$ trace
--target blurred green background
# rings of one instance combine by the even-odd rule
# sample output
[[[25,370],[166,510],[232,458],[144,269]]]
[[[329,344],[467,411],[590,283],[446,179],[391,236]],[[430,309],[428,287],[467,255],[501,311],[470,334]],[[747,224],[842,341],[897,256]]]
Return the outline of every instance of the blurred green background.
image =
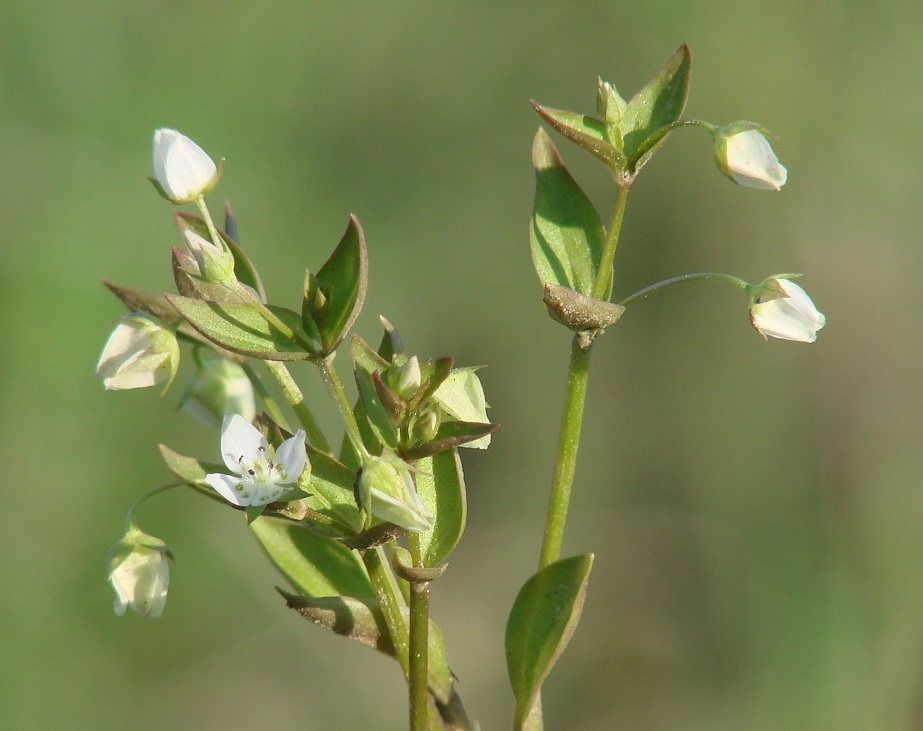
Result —
[[[755,118],[780,137],[773,144],[791,176],[779,195],[738,188],[716,172],[707,135],[693,128],[673,135],[632,189],[617,265],[616,295],[686,271],[724,270],[755,281],[770,273],[794,270],[830,322],[813,346],[762,340],[749,328],[743,295],[714,282],[678,287],[634,307],[595,347],[586,422],[565,553],[597,553],[582,625],[545,688],[548,729],[904,731],[923,728],[923,523],[919,218],[923,154],[917,93],[923,60],[923,6],[917,2],[742,3],[725,0],[618,2],[175,2],[6,0],[0,7],[0,295],[4,310],[0,447],[8,481],[2,515],[0,707],[3,728],[403,729],[405,693],[396,663],[314,627],[287,609],[272,588],[278,581],[235,513],[179,490],[148,503],[137,516],[143,528],[167,541],[177,556],[164,618],[114,617],[103,561],[135,496],[168,479],[155,444],[215,459],[217,435],[174,410],[180,391],[105,393],[92,370],[120,306],[98,282],[102,278],[155,291],[170,288],[169,247],[177,242],[168,207],[149,185],[151,134],[159,126],[175,126],[228,164],[211,204],[233,201],[243,242],[277,302],[297,306],[303,268],[321,264],[353,211],[363,223],[371,249],[370,295],[357,332],[377,340],[377,314],[389,316],[413,351],[478,365],[500,430],[488,453],[464,452],[470,504],[469,530],[435,590],[434,605],[468,709],[485,730],[509,727],[512,710],[502,650],[504,620],[519,586],[536,565],[570,337],[544,314],[526,243],[533,182],[528,150],[538,122],[527,101],[592,112],[597,74],[631,96],[683,40],[694,52],[689,115],[720,123]],[[567,162],[604,212],[612,189],[600,166],[566,141],[558,141]],[[299,372],[312,399],[322,393],[308,368]]]

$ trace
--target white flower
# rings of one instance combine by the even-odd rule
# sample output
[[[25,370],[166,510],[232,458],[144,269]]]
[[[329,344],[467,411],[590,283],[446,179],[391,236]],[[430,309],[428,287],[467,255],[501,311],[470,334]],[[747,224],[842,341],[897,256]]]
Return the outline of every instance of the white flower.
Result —
[[[787,170],[780,163],[766,137],[758,130],[753,128],[728,134],[726,129],[716,136],[715,154],[717,163],[724,174],[739,185],[766,190],[780,190],[787,180]]]
[[[429,530],[433,527],[433,520],[417,493],[411,474],[405,462],[394,455],[388,454],[379,457],[369,457],[363,463],[358,482],[359,507],[369,519],[372,515],[381,520],[395,524],[413,532],[421,532]]]
[[[309,466],[305,446],[305,432],[301,429],[292,437],[286,440],[274,451],[260,431],[240,415],[231,414],[224,417],[221,434],[221,450],[224,463],[233,474],[212,473],[206,476],[205,482],[229,502],[239,506],[261,506],[272,502],[295,487],[305,468]]]
[[[187,137],[172,129],[159,129],[154,133],[153,146],[153,163],[155,180],[165,196],[174,203],[184,203],[189,202],[212,189],[218,180],[218,171],[215,163],[197,144]]]
[[[148,315],[138,314],[123,317],[109,337],[97,364],[96,375],[102,378],[106,390],[117,390],[149,387],[165,381],[168,388],[178,368],[180,355],[179,346],[174,332],[162,326]]]
[[[180,405],[198,418],[207,423],[216,426],[220,425],[224,417],[229,414],[239,414],[249,423],[256,415],[256,406],[253,386],[243,367],[238,363],[224,357],[210,349],[203,348],[196,354],[199,370],[190,380]]]
[[[147,618],[157,618],[161,616],[165,605],[169,582],[169,560],[173,555],[162,541],[141,531],[136,526],[131,526],[123,539],[111,549],[107,558],[110,582],[116,593],[114,612],[120,616],[124,615],[127,607]]]
[[[801,342],[815,342],[817,332],[825,325],[825,316],[818,311],[810,298],[801,287],[789,280],[781,278],[767,280],[763,285],[769,282],[776,282],[787,295],[762,302],[756,301],[750,305],[750,318],[753,326],[762,336]]]
[[[477,367],[455,369],[433,394],[433,398],[446,413],[453,419],[464,422],[489,423],[486,411],[488,407],[482,386],[476,374]],[[478,439],[458,446],[485,449],[490,445],[491,438],[489,434]]]

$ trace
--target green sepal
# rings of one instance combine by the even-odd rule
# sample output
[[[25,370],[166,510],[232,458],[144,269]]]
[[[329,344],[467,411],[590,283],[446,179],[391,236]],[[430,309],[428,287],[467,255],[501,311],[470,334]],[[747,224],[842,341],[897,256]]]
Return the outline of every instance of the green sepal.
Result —
[[[406,414],[407,408],[407,403],[393,390],[385,383],[380,372],[374,371],[371,375],[371,381],[379,401],[383,406],[393,424],[400,424],[403,420]]]
[[[458,543],[465,529],[467,509],[466,494],[463,471],[457,450],[449,449],[417,461],[414,477],[418,496],[434,519],[433,529],[418,534],[423,566],[436,567],[446,559]]]
[[[415,409],[429,400],[451,373],[455,360],[450,356],[445,356],[431,361],[421,363],[422,379],[421,388],[414,400],[411,408]]]
[[[532,107],[551,127],[599,159],[615,172],[627,169],[628,161],[622,151],[610,142],[606,123],[592,117],[573,112],[545,107],[531,100]]]
[[[520,728],[522,722],[528,715],[544,680],[571,638],[579,620],[585,596],[588,577],[593,563],[593,554],[585,554],[555,562],[540,570],[524,583],[514,603],[507,623],[505,639],[506,655],[509,676],[516,702],[516,728]]]
[[[218,233],[223,242],[234,258],[234,273],[238,281],[248,286],[256,293],[261,303],[266,303],[266,294],[260,277],[254,265],[233,237],[224,232],[219,230]],[[176,222],[181,234],[187,227],[207,240],[211,240],[208,227],[204,220],[196,216],[176,210],[174,214]],[[226,220],[226,228],[230,228],[229,224],[233,224],[233,217],[228,206]]]
[[[369,426],[377,444],[366,444],[366,448],[380,450],[381,446],[385,446],[392,451],[396,451],[398,446],[398,433],[387,408],[381,400],[375,387],[372,375],[384,371],[388,365],[361,337],[353,336],[350,347],[354,376],[362,403],[365,420]]]
[[[221,282],[211,282],[201,277],[198,263],[193,255],[175,246],[172,252],[172,260],[174,279],[178,294],[194,299],[206,300],[222,304],[253,306],[254,296],[241,285],[239,281],[232,279]]]
[[[499,425],[492,423],[452,421],[447,420],[441,422],[434,438],[430,441],[407,449],[402,455],[405,459],[415,460],[430,456],[482,438],[496,430]]]
[[[167,293],[166,298],[190,325],[212,342],[231,352],[266,360],[290,361],[295,360],[309,360],[315,357],[294,338],[279,331],[274,324],[270,323],[261,309],[254,305],[232,305],[209,302]],[[302,329],[299,316],[290,310],[270,305],[264,306],[305,341],[307,336]]]
[[[536,176],[535,198],[530,231],[531,253],[536,272],[541,282],[562,285],[589,296],[592,291],[601,259],[605,232],[595,208],[568,171],[556,147],[544,130],[539,129],[534,139],[532,150],[532,160]]]
[[[628,102],[621,123],[621,129],[625,152],[631,172],[636,173],[643,165],[672,128],[681,118],[685,107],[689,89],[691,58],[688,45],[682,44],[670,57],[655,77]]]
[[[268,557],[292,585],[300,592],[312,596],[331,596],[344,595],[363,599],[374,600],[375,594],[364,565],[358,553],[347,548],[334,539],[320,535],[302,525],[263,516],[250,524],[250,529]]]
[[[379,356],[387,362],[392,362],[396,354],[401,356],[404,352],[404,346],[401,338],[395,327],[384,317],[380,316],[379,318],[384,330],[383,336],[377,352]]]
[[[363,233],[357,218],[351,215],[346,230],[334,251],[315,276],[311,274],[306,278],[302,312],[305,331],[317,331],[322,347],[319,355],[323,356],[333,352],[351,327],[360,312],[366,297],[368,273],[367,252]]]

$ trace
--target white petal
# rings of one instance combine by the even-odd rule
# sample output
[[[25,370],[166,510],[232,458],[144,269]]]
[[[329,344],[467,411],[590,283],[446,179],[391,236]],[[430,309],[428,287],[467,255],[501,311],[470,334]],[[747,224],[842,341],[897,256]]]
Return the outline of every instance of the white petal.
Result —
[[[247,487],[251,489],[252,495],[250,505],[257,506],[264,505],[275,501],[286,494],[291,491],[292,487],[279,485],[274,483],[253,483]]]
[[[300,429],[294,436],[284,441],[275,452],[274,462],[287,474],[287,482],[296,482],[304,470],[307,460],[305,444],[305,432]]]
[[[155,177],[165,192],[172,198],[179,200],[190,200],[203,192],[212,183],[217,171],[215,163],[194,141],[174,130],[161,128],[154,133],[153,161]]]
[[[268,451],[269,445],[264,436],[250,423],[237,414],[228,414],[223,420],[221,434],[221,449],[222,457],[228,469],[237,474],[244,474],[238,459],[242,457],[245,462],[251,462],[258,456],[261,448]]]
[[[211,473],[206,476],[205,482],[227,501],[235,505],[245,507],[252,504],[254,492],[251,488],[253,483],[247,482],[238,477],[217,473]]]

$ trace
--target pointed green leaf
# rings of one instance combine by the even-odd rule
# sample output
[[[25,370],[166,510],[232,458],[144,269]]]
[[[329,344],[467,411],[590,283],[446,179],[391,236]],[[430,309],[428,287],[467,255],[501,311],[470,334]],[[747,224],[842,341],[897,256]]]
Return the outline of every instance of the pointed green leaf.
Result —
[[[367,423],[371,428],[376,440],[394,452],[397,448],[398,433],[375,387],[372,374],[382,372],[388,364],[376,354],[364,340],[354,335],[350,348],[355,379],[363,405]],[[367,444],[368,449],[375,448],[375,444]]]
[[[689,48],[684,43],[673,54],[654,78],[629,101],[621,125],[625,153],[633,170],[639,167],[638,163],[652,152],[655,145],[663,140],[663,135],[657,138],[658,131],[675,123],[682,117],[688,95],[691,63]]]
[[[162,458],[168,469],[176,476],[198,492],[221,503],[228,504],[226,500],[205,483],[204,480],[207,474],[226,471],[223,465],[204,463],[194,458],[182,455],[161,443],[159,450]]]
[[[374,648],[391,657],[395,657],[395,648],[388,631],[378,602],[346,596],[330,596],[314,597],[292,594],[276,587],[278,592],[286,599],[288,606],[315,623],[343,636],[360,642]]]
[[[311,508],[331,518],[352,534],[362,526],[362,518],[354,497],[353,487],[356,473],[328,454],[308,444],[307,451],[311,467],[310,483],[306,489],[312,494],[308,499],[308,503]]]
[[[572,112],[545,107],[532,101],[532,105],[541,117],[558,132],[592,154],[614,170],[624,170],[627,166],[627,161],[624,154],[609,141],[606,132],[606,126],[603,121],[584,115]]]
[[[358,554],[331,538],[322,536],[300,525],[263,516],[250,523],[250,529],[271,561],[297,590],[311,596],[331,596],[344,595],[364,599],[373,599],[375,594],[364,565]]]
[[[591,293],[602,254],[604,231],[595,208],[568,172],[556,148],[546,133],[540,128],[533,142],[532,159],[536,174],[536,192],[530,232],[531,249],[534,266],[541,282],[563,285],[587,295]]]
[[[367,251],[361,227],[356,216],[351,216],[347,228],[337,247],[306,288],[306,299],[303,317],[312,319],[320,333],[323,346],[323,355],[333,351],[351,327],[360,312],[366,297],[368,272]],[[322,296],[319,300],[315,288],[319,289]]]
[[[499,425],[491,423],[451,421],[445,421],[441,423],[434,439],[406,450],[405,456],[409,459],[418,459],[439,453],[452,448],[482,439],[497,429]]]
[[[278,330],[275,324],[270,323],[262,311],[255,305],[227,305],[168,294],[166,298],[193,327],[208,339],[231,352],[268,360],[307,360],[313,357],[295,338]],[[265,306],[292,331],[307,339],[301,327],[300,319],[296,312],[269,305]]]
[[[515,601],[507,623],[505,642],[509,677],[516,701],[516,728],[520,727],[521,721],[527,716],[546,677],[572,636],[580,617],[588,578],[593,563],[593,554],[585,554],[552,563],[532,576],[522,587]]]
[[[466,497],[463,471],[457,450],[449,449],[420,460],[416,463],[415,480],[418,495],[435,520],[431,530],[420,534],[420,543],[424,567],[434,567],[444,561],[460,540],[466,524]]]

